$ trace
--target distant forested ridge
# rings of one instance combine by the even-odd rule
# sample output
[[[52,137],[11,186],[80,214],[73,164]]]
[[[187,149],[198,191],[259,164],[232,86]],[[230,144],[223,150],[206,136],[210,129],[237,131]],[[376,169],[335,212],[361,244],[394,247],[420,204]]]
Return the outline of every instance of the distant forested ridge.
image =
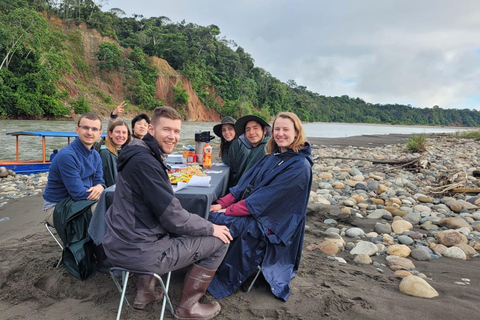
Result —
[[[120,58],[120,49],[111,43],[102,45],[98,53],[98,69],[121,71],[128,81],[127,89],[131,94],[133,104],[147,110],[163,103],[154,99],[156,72],[148,63],[147,56],[156,56],[163,59],[192,82],[194,90],[203,103],[223,116],[229,115],[237,117],[247,114],[255,114],[268,118],[280,111],[293,111],[304,121],[380,123],[457,126],[478,126],[480,122],[480,112],[468,109],[443,109],[438,106],[423,108],[414,108],[409,105],[391,104],[371,104],[359,98],[342,97],[327,97],[311,91],[292,80],[283,83],[267,71],[254,65],[254,60],[242,47],[220,35],[220,29],[217,25],[201,26],[183,21],[175,24],[166,16],[147,18],[137,14],[127,18],[120,8],[103,12],[100,5],[101,1],[87,0],[11,0],[0,2],[0,115],[7,117],[57,117],[67,113],[76,106],[78,111],[86,109],[84,101],[72,101],[66,92],[56,86],[62,75],[71,72],[71,62],[81,67],[81,62],[72,60],[71,48],[64,46],[65,36],[49,29],[46,21],[39,12],[46,12],[66,20],[82,21],[102,34],[117,40],[122,47],[132,49],[128,58]],[[175,100],[180,104],[189,98],[177,88]],[[225,102],[221,104],[211,94],[211,87]]]

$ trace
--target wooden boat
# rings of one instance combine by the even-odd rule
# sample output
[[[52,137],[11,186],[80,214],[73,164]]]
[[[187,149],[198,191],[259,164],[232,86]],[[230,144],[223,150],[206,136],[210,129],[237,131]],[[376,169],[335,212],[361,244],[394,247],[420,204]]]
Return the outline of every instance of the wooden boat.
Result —
[[[29,174],[43,172],[48,172],[51,163],[47,157],[46,144],[46,137],[67,138],[67,144],[70,144],[71,141],[78,136],[76,132],[43,131],[17,131],[7,133],[5,134],[17,137],[16,138],[16,160],[10,160],[0,161],[0,167],[5,167],[9,170],[13,170],[17,174]],[[42,138],[42,159],[38,160],[20,160],[19,149],[19,138],[22,136],[36,136]]]

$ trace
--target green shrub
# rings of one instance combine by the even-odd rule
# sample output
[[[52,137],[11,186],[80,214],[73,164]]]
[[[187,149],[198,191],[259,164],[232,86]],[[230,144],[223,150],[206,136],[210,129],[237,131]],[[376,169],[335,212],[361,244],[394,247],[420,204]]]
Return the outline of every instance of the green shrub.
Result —
[[[187,105],[189,100],[189,95],[185,92],[187,91],[186,89],[182,87],[184,82],[180,81],[179,81],[175,87],[173,87],[173,99],[176,106],[178,106],[183,107]]]
[[[478,131],[470,131],[458,133],[457,135],[463,138],[468,138],[476,140],[480,140],[480,130],[476,130]]]
[[[121,59],[122,52],[120,48],[116,44],[107,42],[103,42],[100,46],[97,53],[98,65],[101,70],[117,70],[120,68],[122,60]]]
[[[418,152],[425,152],[426,150],[426,138],[425,134],[422,134],[418,135],[414,134],[411,138],[407,140],[406,145],[407,150],[413,153]]]
[[[69,109],[60,101],[52,97],[45,95],[41,95],[38,99],[40,105],[44,112],[44,115],[48,117],[53,117],[55,118],[63,116],[68,114],[69,113]]]
[[[83,114],[89,112],[91,112],[91,109],[88,104],[85,98],[86,97],[83,97],[73,101],[72,102],[73,109],[75,114]]]

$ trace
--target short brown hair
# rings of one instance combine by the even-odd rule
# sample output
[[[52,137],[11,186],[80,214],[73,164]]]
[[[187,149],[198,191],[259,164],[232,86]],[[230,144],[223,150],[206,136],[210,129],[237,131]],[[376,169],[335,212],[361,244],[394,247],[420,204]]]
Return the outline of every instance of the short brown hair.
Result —
[[[151,119],[151,123],[154,127],[157,123],[158,119],[162,117],[167,118],[173,120],[181,120],[181,117],[178,111],[173,108],[169,106],[164,106],[160,107],[156,107],[153,112]]]
[[[275,123],[278,118],[282,118],[291,120],[293,122],[294,128],[296,132],[296,137],[292,143],[289,148],[296,152],[297,152],[304,147],[306,141],[304,132],[303,127],[301,121],[295,113],[289,112],[281,112],[276,115],[273,121],[272,128],[272,136],[267,144],[267,154],[272,154],[278,146],[274,138]]]
[[[102,121],[100,117],[96,114],[92,112],[88,112],[81,115],[77,123],[78,128],[80,125],[81,120],[84,118],[91,120],[96,120],[100,121],[100,130],[102,127]]]

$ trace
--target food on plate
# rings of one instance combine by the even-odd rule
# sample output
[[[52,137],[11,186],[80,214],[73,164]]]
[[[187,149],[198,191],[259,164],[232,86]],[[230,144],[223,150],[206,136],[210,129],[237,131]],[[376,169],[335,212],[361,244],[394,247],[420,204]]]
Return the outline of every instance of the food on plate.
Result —
[[[200,176],[206,176],[206,174],[202,172],[200,167],[198,166],[190,166],[185,168],[179,169],[174,170],[176,171],[169,171],[168,173],[169,179],[172,184],[177,184],[180,182],[184,182],[186,183],[190,181],[191,177],[195,175]]]

